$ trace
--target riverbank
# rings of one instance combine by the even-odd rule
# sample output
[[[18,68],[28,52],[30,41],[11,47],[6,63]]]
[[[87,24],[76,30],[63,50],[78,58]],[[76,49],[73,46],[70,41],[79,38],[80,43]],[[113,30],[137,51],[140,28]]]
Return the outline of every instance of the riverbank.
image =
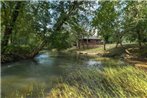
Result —
[[[124,47],[117,47],[116,49],[115,44],[107,44],[106,49],[107,47],[107,50],[103,50],[103,45],[100,45],[94,48],[80,49],[74,48],[70,48],[60,52],[64,52],[69,53],[67,52],[74,53],[83,55],[94,56],[98,56],[97,60],[103,60],[103,59],[105,60],[111,58],[117,58],[122,59],[131,64],[135,65],[137,67],[142,68],[146,68],[147,70],[147,46],[145,46],[140,49],[138,47],[136,44],[125,44]],[[13,62],[21,60],[33,58],[33,56],[29,56],[31,55],[26,52],[27,51],[22,51],[22,53],[19,53],[18,51],[11,54],[7,54],[1,55],[1,63],[6,63]],[[54,51],[56,50],[51,50]]]
[[[106,59],[100,59],[103,60],[107,60],[105,61],[101,61],[100,65],[99,66],[85,65],[86,64],[81,62],[84,61],[77,58],[78,59],[72,60],[76,57],[73,56],[66,55],[62,56],[55,56],[55,58],[51,58],[46,56],[41,56],[41,58],[38,58],[38,62],[41,62],[36,65],[36,63],[29,61],[17,63],[17,64],[14,63],[10,66],[14,65],[16,66],[11,67],[6,67],[2,68],[2,94],[3,98],[16,98],[56,98],[91,98],[118,98],[116,97],[123,98],[145,98],[147,95],[147,71],[136,68],[120,60],[113,59],[104,57]]]
[[[29,59],[33,59],[39,52],[37,50],[37,52],[32,50],[32,48],[28,46],[10,46],[8,47],[7,47],[4,53],[1,53],[1,62],[2,64],[7,63],[16,62],[17,61]]]
[[[55,51],[53,54],[48,51],[44,50],[40,52],[40,55],[36,58],[36,62],[30,60],[9,64],[9,66],[2,66],[2,98],[11,98],[12,96],[15,98],[21,98],[19,97],[28,98],[69,98],[73,97],[84,98],[103,98],[107,97],[114,98],[112,97],[126,98],[130,97],[132,98],[136,97],[143,98],[147,96],[147,71],[136,68],[130,64],[126,63],[119,59],[115,59],[111,57],[105,57],[101,56],[94,58],[99,55],[94,55],[94,57],[90,57],[90,61],[101,62],[96,64],[89,63],[89,56],[81,55],[83,54],[77,55],[73,55],[67,52],[65,53]]]
[[[73,72],[68,73],[65,77],[62,78],[54,88],[53,87],[50,93],[49,93],[47,98],[78,98],[102,98],[129,98],[127,97],[134,98],[143,98],[147,97],[147,81],[146,83],[147,78],[146,71],[140,70],[131,66],[121,66],[117,65],[113,68],[112,66],[115,66],[109,64],[110,66],[103,69],[103,71],[101,71],[95,68],[91,69],[78,69]]]
[[[72,48],[65,51],[72,52],[74,52],[78,54],[89,55],[93,55],[103,57],[114,58],[118,58],[122,59],[131,64],[135,65],[135,67],[144,68],[146,68],[147,70],[147,46],[143,46],[140,50],[136,44],[126,44],[122,47],[117,47],[116,49],[115,44],[109,44],[106,46],[107,50],[103,50],[103,45],[99,45],[99,46],[95,48],[81,49]]]

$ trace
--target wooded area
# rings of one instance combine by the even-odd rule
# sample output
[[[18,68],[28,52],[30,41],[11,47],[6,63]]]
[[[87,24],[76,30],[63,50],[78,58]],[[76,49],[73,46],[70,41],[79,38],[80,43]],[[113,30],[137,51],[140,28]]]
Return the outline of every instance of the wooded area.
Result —
[[[77,41],[81,38],[94,35],[91,31],[97,29],[97,31],[104,43],[104,50],[106,50],[105,44],[109,43],[116,43],[116,48],[119,44],[123,47],[122,42],[138,42],[138,47],[142,47],[147,41],[147,1],[136,2],[138,1],[106,1],[102,2],[102,1],[98,2],[92,1],[93,2],[87,1],[31,1],[9,2],[1,1],[1,22],[2,54],[8,55],[9,54],[22,57],[24,58],[33,57],[44,47],[60,49],[64,49],[75,46],[74,45],[79,42]]]

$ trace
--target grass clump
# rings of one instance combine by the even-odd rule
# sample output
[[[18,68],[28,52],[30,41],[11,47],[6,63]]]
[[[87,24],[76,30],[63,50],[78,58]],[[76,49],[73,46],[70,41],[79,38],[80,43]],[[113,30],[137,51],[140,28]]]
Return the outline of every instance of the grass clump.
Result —
[[[137,69],[130,66],[126,66],[124,67],[118,67],[114,68],[106,67],[103,69],[103,71],[96,69],[77,69],[64,77],[63,78],[56,87],[52,89],[48,96],[52,98],[76,98],[78,95],[79,97],[77,98],[107,98],[105,97],[114,98],[125,98],[132,97],[132,98],[136,97],[143,98],[147,97],[147,72],[142,70]]]

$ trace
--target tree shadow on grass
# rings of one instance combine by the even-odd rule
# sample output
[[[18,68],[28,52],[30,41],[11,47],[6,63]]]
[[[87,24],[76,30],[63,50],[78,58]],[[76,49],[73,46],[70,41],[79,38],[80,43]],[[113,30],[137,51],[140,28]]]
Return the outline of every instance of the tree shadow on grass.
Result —
[[[135,60],[135,58],[141,60],[142,60],[147,58],[147,46],[146,45],[142,46],[141,50],[138,46],[139,45],[133,44],[127,44],[122,47],[120,46],[116,48],[116,47],[106,50],[109,52],[105,54],[102,56],[111,57],[115,57],[120,58],[120,57],[124,58],[125,56],[129,56],[134,58]]]

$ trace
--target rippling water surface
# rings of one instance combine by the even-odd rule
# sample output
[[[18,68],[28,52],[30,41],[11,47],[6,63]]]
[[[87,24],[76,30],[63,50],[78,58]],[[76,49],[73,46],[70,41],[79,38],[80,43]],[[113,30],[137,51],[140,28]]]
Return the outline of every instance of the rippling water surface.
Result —
[[[38,93],[38,91],[36,91],[41,89],[39,88],[46,88],[49,90],[50,90],[54,82],[62,76],[63,76],[65,72],[71,70],[75,68],[80,68],[84,67],[88,68],[95,67],[99,68],[103,65],[101,61],[95,61],[92,57],[77,55],[61,53],[42,52],[38,55],[32,60],[24,60],[16,62],[3,65],[1,69],[2,91],[2,97],[5,98],[7,98],[4,96],[11,97],[18,92],[28,92],[29,90],[32,91],[32,88],[34,92]]]

